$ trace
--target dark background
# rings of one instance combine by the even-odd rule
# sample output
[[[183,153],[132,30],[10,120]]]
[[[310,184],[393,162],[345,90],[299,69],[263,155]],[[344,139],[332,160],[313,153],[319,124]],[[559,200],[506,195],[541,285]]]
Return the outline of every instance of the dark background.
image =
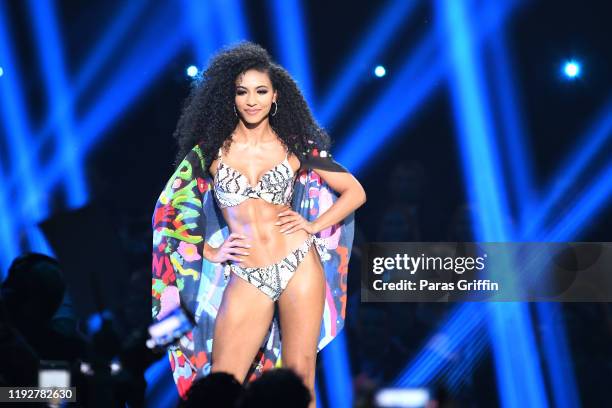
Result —
[[[612,89],[611,3],[607,1],[539,1],[523,3],[507,20],[505,30],[509,53],[512,58],[518,107],[523,119],[526,141],[538,193],[546,192],[567,157],[582,146],[580,137],[590,126],[610,97]],[[172,171],[176,147],[171,136],[189,88],[185,68],[195,62],[190,47],[185,47],[146,91],[108,130],[86,161],[91,200],[105,205],[134,248],[135,260],[145,270],[132,285],[146,303],[150,281],[146,271],[148,251],[151,240],[150,219],[156,199]],[[407,240],[444,241],[452,238],[452,225],[466,201],[466,196],[447,83],[442,81],[413,117],[385,142],[384,148],[372,152],[367,164],[357,176],[368,194],[368,202],[356,213],[361,243],[386,237],[380,231],[380,220],[389,196],[398,186],[390,176],[398,164],[405,163],[417,169],[414,183],[422,185],[413,203],[416,208]],[[339,69],[354,50],[384,2],[312,0],[304,3],[304,17],[315,99],[322,96]],[[607,305],[564,305],[571,348],[582,400],[585,406],[599,406],[608,392],[603,378],[610,378],[610,314]],[[64,48],[64,56],[69,74],[74,74],[105,26],[109,24],[124,2],[118,1],[90,2],[61,0],[56,3]],[[21,64],[24,89],[33,121],[38,123],[44,119],[47,109],[41,72],[45,67],[38,65],[25,1],[6,1],[12,31],[17,41],[13,48]],[[359,318],[381,319],[379,311],[410,314],[414,307],[414,325],[395,331],[395,327],[375,327],[370,330],[388,330],[389,344],[399,344],[408,359],[413,358],[436,327],[434,319],[443,316],[448,309],[434,305],[404,305],[400,313],[398,306],[379,305],[362,312]],[[427,31],[434,29],[432,4],[422,0],[415,11],[396,34],[379,60],[386,68],[390,81],[395,67],[419,42]],[[378,79],[365,76],[332,128],[327,128],[338,147],[345,144],[355,121],[371,107],[388,78]],[[278,56],[267,2],[245,1],[246,19],[253,39]],[[483,406],[497,403],[492,363],[489,356],[476,370],[469,393]],[[608,204],[576,241],[612,241],[612,205]],[[609,140],[569,196],[576,193],[597,174],[595,170],[611,158],[612,147]],[[562,61],[573,56],[582,62],[583,76],[575,81],[565,81],[560,72]],[[85,112],[112,74],[112,63],[87,93],[78,109]],[[64,207],[64,192],[59,188],[53,192],[54,211]],[[388,379],[406,362],[387,361]],[[363,363],[355,356],[352,363],[355,377]],[[45,158],[52,157],[55,147],[51,144],[45,148]],[[117,49],[113,56],[119,60],[126,50]],[[139,316],[148,316],[148,303]],[[0,158],[6,155],[5,147],[0,146]],[[422,309],[427,309],[422,321],[418,321]],[[357,280],[350,288],[355,296]],[[351,338],[353,349],[358,341]]]

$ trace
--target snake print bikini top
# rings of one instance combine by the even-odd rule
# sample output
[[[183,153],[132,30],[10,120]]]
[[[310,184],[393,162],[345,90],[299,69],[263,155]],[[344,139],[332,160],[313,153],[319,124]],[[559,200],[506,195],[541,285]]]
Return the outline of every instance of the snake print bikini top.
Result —
[[[260,198],[272,204],[290,204],[293,191],[294,177],[294,173],[287,159],[288,153],[283,161],[263,174],[263,175],[254,188],[250,185],[247,177],[235,169],[222,162],[221,148],[219,149],[217,171],[214,177],[214,193],[220,208],[224,208],[238,205],[249,198]]]

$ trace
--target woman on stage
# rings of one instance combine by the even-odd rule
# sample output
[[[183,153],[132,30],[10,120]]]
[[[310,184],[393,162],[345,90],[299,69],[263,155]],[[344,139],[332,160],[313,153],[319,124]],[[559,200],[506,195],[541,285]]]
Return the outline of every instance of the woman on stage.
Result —
[[[153,219],[153,318],[160,319],[181,303],[195,315],[197,326],[169,349],[171,366],[180,395],[184,397],[193,380],[212,372],[229,372],[242,382],[255,379],[266,369],[282,366],[294,369],[310,390],[314,400],[314,383],[317,352],[332,340],[343,327],[346,307],[347,268],[352,245],[355,210],[365,203],[366,195],[360,183],[343,167],[332,159],[329,136],[315,121],[297,85],[284,68],[274,63],[264,48],[249,42],[244,42],[218,53],[194,85],[186,102],[175,133],[180,148],[176,170],[159,197]]]

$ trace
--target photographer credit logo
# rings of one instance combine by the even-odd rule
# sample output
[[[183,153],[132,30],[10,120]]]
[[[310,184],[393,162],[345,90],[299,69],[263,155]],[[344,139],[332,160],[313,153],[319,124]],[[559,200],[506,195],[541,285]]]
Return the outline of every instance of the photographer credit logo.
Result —
[[[391,243],[370,243],[364,248],[365,262],[362,267],[361,300],[367,302],[486,301],[612,301],[612,278],[605,272],[612,263],[612,243],[398,243]]]

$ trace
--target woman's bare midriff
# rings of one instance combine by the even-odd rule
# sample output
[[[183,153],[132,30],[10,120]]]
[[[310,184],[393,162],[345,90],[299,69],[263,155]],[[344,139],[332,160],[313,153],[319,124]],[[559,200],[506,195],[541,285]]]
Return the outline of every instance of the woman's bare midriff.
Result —
[[[308,233],[301,229],[288,234],[279,231],[287,226],[274,225],[282,218],[278,214],[291,208],[291,206],[271,204],[261,199],[255,198],[249,198],[237,206],[224,208],[222,212],[231,232],[246,236],[245,242],[252,246],[244,250],[250,254],[246,256],[240,256],[243,260],[242,264],[246,267],[263,267],[280,261],[290,252],[300,246],[308,237]]]

